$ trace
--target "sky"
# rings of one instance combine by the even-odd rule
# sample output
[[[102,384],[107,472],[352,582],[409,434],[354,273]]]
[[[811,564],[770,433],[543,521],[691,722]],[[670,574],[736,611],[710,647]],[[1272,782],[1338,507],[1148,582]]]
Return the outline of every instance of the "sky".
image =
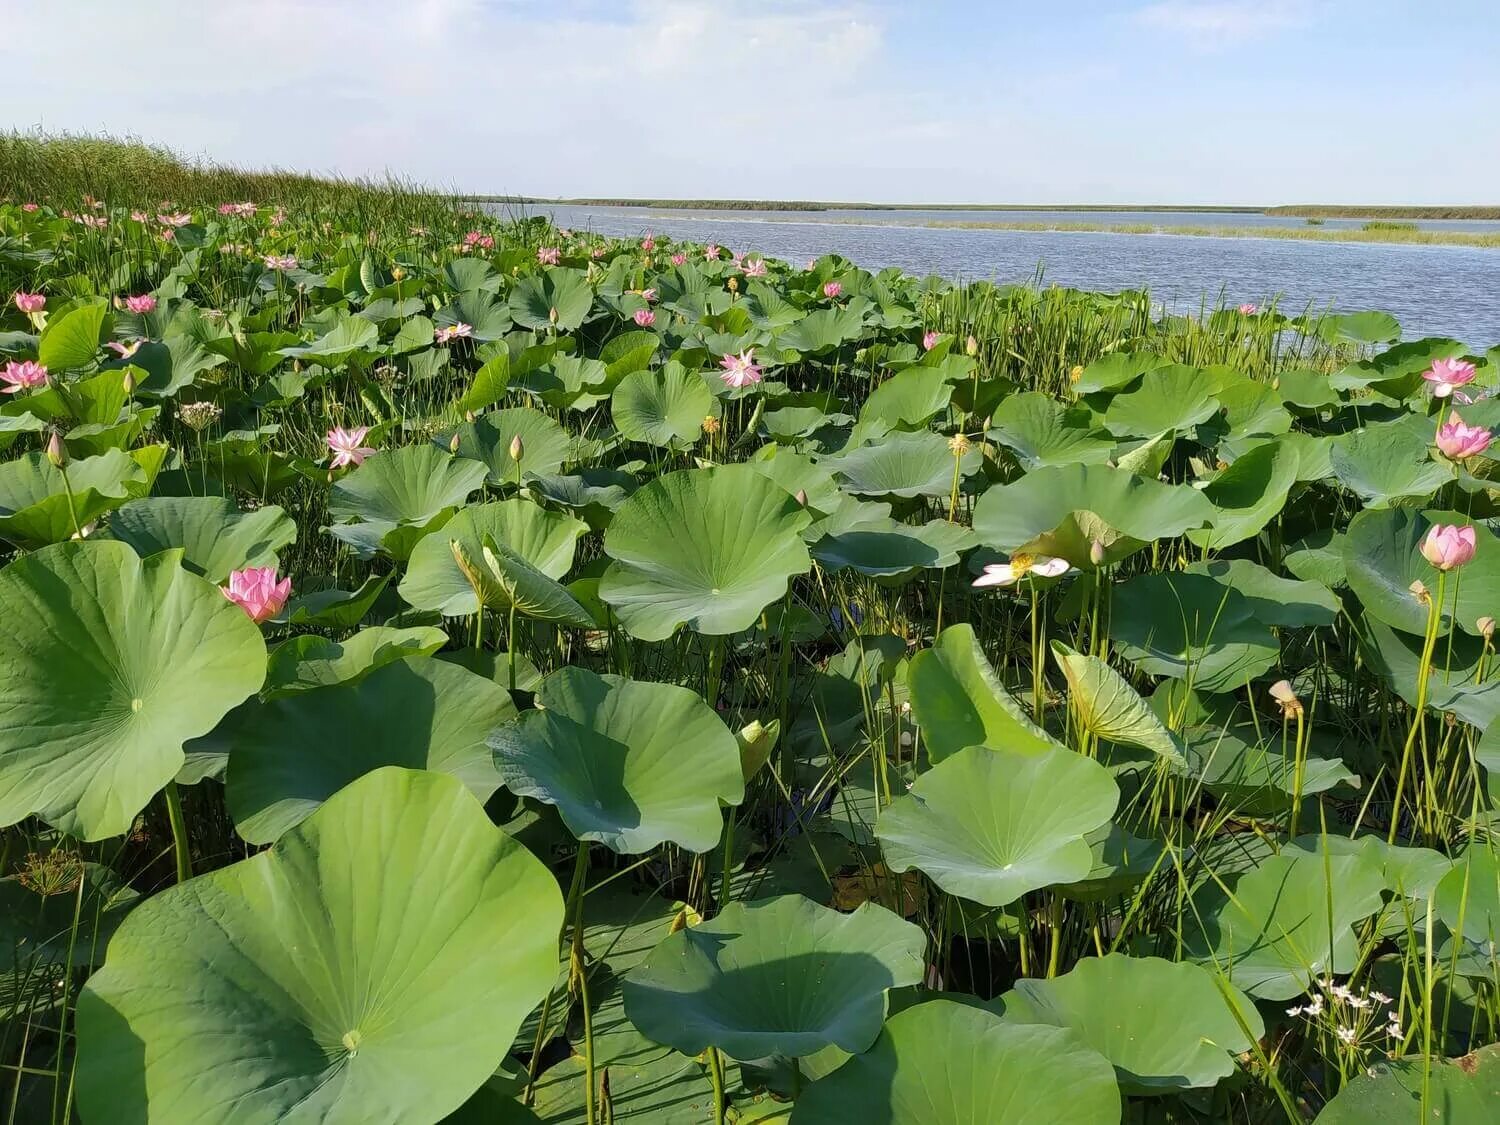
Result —
[[[566,197],[799,199],[886,202],[1267,204],[1288,203],[1500,203],[1500,73],[1492,54],[1500,35],[1497,0],[579,0],[4,0],[7,63],[0,73],[0,127],[132,135],[215,161],[357,175],[390,174],[464,192]]]

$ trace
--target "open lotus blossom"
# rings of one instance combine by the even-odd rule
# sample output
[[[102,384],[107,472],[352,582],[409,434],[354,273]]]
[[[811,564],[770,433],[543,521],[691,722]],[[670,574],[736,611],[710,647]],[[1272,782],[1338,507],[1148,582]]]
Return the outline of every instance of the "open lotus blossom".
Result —
[[[649,231],[641,241],[640,245],[643,252],[650,253],[655,249],[655,239]]]
[[[1258,304],[1247,302],[1238,306],[1238,310],[1242,315],[1249,316],[1256,315],[1259,311]]]
[[[188,213],[176,212],[170,213],[158,214],[157,219],[159,223],[166,227],[178,228],[188,225],[193,217]]]
[[[606,249],[602,247],[596,247],[591,250],[590,255],[592,259],[597,260],[602,258],[606,254]]]
[[[828,281],[823,287],[823,293],[826,298],[833,299],[838,297],[842,291],[842,284],[836,281]]]
[[[658,299],[658,295],[657,290],[653,287],[649,287],[638,291],[641,298],[649,303],[655,303]]]
[[[941,334],[935,330],[929,330],[923,335],[922,344],[924,350],[931,350],[941,338]]]
[[[491,236],[476,230],[471,230],[464,235],[463,245],[469,248],[493,249],[495,245],[495,239]]]
[[[435,330],[434,335],[435,343],[444,344],[460,338],[471,338],[473,330],[470,324],[459,322],[452,325],[441,327]]]
[[[126,309],[133,314],[145,314],[154,311],[157,306],[157,300],[153,295],[144,294],[125,298],[124,303]]]
[[[1490,430],[1465,424],[1455,410],[1437,430],[1436,445],[1445,456],[1454,460],[1461,460],[1481,453],[1489,447],[1493,436]]]
[[[746,260],[743,271],[745,276],[749,278],[754,278],[765,277],[768,271],[767,266],[763,258],[755,257]]]
[[[297,257],[290,255],[281,255],[264,255],[263,261],[267,269],[280,272],[296,269],[299,263]]]
[[[127,342],[113,341],[106,342],[105,347],[113,351],[121,358],[129,358],[137,352],[143,341],[138,338]]]
[[[538,247],[537,254],[537,259],[540,265],[555,266],[560,263],[561,252],[559,247],[544,247]]]
[[[714,261],[719,259],[721,248],[716,244],[710,243],[704,247],[704,256],[705,260]]]
[[[108,220],[107,216],[85,215],[77,216],[77,222],[89,229],[102,229],[108,226]]]
[[[22,204],[22,211],[28,213],[34,213],[39,210],[39,204],[32,202],[27,202]]]
[[[254,217],[257,212],[257,204],[247,201],[242,202],[227,202],[219,205],[218,211],[221,215],[243,217]]]
[[[724,369],[723,379],[726,385],[733,388],[739,388],[760,383],[762,376],[761,368],[754,361],[753,349],[748,349],[737,355],[725,355],[721,360],[721,365]]]
[[[1028,575],[1051,578],[1061,576],[1071,569],[1070,564],[1064,559],[1042,556],[1015,555],[1008,563],[987,564],[982,574],[972,582],[972,586],[981,588],[994,586],[1005,587],[1012,585]]]
[[[35,361],[9,361],[0,371],[0,380],[6,385],[0,388],[0,393],[15,394],[44,385],[48,378],[48,368]]]
[[[129,217],[133,222],[144,223],[149,221],[150,217],[147,212],[139,210],[132,210]]]
[[[1475,364],[1455,357],[1434,360],[1430,368],[1421,377],[1432,385],[1431,390],[1435,398],[1446,398],[1453,394],[1456,389],[1472,382],[1476,374]]]
[[[349,428],[335,427],[329,430],[326,436],[327,445],[333,454],[331,467],[336,469],[351,465],[358,467],[365,458],[378,451],[363,444],[369,432],[369,427],[362,426]]]
[[[47,301],[45,295],[38,293],[29,293],[17,291],[12,298],[18,310],[28,315],[43,310]]]
[[[656,316],[655,312],[648,308],[643,308],[635,311],[633,315],[634,323],[639,326],[645,328],[651,327],[655,322]]]
[[[671,255],[670,258],[671,264],[675,267],[679,267],[685,264],[686,260],[686,254],[679,252]]]
[[[1447,571],[1466,564],[1474,558],[1477,544],[1477,536],[1473,526],[1444,525],[1440,524],[1433,526],[1421,544],[1420,551],[1424,558],[1440,571]]]
[[[257,625],[272,618],[283,608],[291,591],[291,577],[278,581],[276,567],[247,567],[230,573],[228,585],[220,587],[226,598],[240,606]]]

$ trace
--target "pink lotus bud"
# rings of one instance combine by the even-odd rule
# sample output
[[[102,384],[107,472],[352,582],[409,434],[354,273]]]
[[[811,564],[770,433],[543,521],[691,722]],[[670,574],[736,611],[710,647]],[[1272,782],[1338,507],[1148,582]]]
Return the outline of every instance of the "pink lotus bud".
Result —
[[[54,430],[49,437],[45,452],[46,459],[55,467],[62,468],[68,463],[68,455],[60,433]]]
[[[1443,525],[1434,525],[1420,546],[1421,553],[1428,562],[1440,571],[1447,571],[1466,564],[1473,559],[1477,545],[1477,536],[1473,526]]]
[[[1465,424],[1455,410],[1437,431],[1436,445],[1445,456],[1453,460],[1462,460],[1480,453],[1488,448],[1493,437],[1490,430]]]

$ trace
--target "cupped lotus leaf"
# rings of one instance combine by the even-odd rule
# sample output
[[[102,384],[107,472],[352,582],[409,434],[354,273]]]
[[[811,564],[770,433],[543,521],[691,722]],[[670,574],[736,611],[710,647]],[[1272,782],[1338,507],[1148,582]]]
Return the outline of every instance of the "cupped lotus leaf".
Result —
[[[1109,821],[1119,801],[1119,790],[1105,768],[1094,760],[1062,749],[1036,754],[976,745],[949,757],[918,778],[909,792],[897,798],[878,820],[877,831],[887,863],[893,871],[921,870],[946,892],[989,906],[1005,906],[1032,890],[1087,878],[1093,865],[1091,848],[1085,837]]]
[[[613,560],[600,582],[599,597],[616,612],[628,633],[643,640],[664,640],[684,624],[701,634],[724,635],[750,628],[765,607],[785,595],[791,577],[806,572],[812,564],[800,532],[812,519],[790,494],[750,466],[731,465],[669,473],[640,488],[619,508],[605,536],[604,550]]]
[[[496,485],[517,483],[532,475],[544,476],[558,473],[566,462],[572,459],[573,439],[564,427],[547,415],[526,406],[490,411],[458,427],[456,431],[443,435],[444,449],[457,435],[459,456],[476,460],[487,467],[489,480]],[[511,457],[512,444],[518,439],[521,443],[522,456],[519,462]]]
[[[1237,375],[1232,379],[1221,379],[1216,394],[1223,408],[1230,440],[1257,435],[1277,435],[1286,433],[1291,429],[1292,418],[1276,388],[1247,376]]]
[[[531,329],[570,333],[584,322],[592,308],[593,292],[584,273],[575,269],[554,266],[541,274],[525,277],[517,283],[509,298],[509,311],[515,323]]]
[[[227,711],[259,689],[265,670],[265,648],[258,628],[212,584],[180,567],[175,551],[142,560],[125,543],[83,541],[54,545],[13,561],[0,572],[0,620],[6,621],[10,640],[0,651],[0,825],[10,825],[33,813],[71,835],[91,841],[128,833],[135,816],[184,764],[183,743],[210,732]]]
[[[470,291],[459,295],[457,299],[446,305],[434,315],[434,324],[439,327],[450,327],[459,323],[469,324],[471,331],[471,339],[484,342],[498,340],[513,327],[512,310],[485,291]]]
[[[869,395],[860,411],[860,421],[865,422],[880,422],[891,428],[914,428],[923,426],[934,417],[946,410],[953,393],[952,383],[938,370],[922,366],[913,366],[900,372],[878,385]]]
[[[1462,357],[1470,353],[1466,344],[1450,338],[1425,337],[1395,344],[1368,357],[1354,362],[1329,376],[1329,384],[1334,388],[1343,391],[1371,388],[1391,399],[1404,399],[1427,387],[1420,377],[1436,359]]]
[[[368,774],[340,791],[268,851],[167,890],[144,903],[117,931],[104,966],[85,986],[77,1009],[79,1102],[85,1119],[111,1122],[188,1121],[401,1125],[438,1122],[496,1072],[525,1017],[553,984],[563,904],[555,879],[526,849],[490,823],[481,806],[455,777],[389,767]]]
[[[1227,888],[1216,881],[1205,885],[1194,897],[1192,908],[1183,914],[1184,957],[1226,974],[1237,987],[1260,999],[1287,1000],[1304,993],[1316,976],[1352,972],[1359,960],[1359,940],[1353,926],[1381,910],[1385,879],[1380,859],[1372,853],[1337,854],[1288,850],[1262,861]]]
[[[1096,428],[1091,412],[1081,408],[1068,408],[1043,392],[1026,392],[1008,397],[996,407],[986,436],[1010,449],[1023,468],[1029,471],[1045,466],[1075,463],[1102,464],[1112,457],[1117,441],[1107,433]]]
[[[780,486],[794,497],[800,492],[806,496],[808,507],[818,513],[832,514],[850,499],[840,488],[833,474],[823,465],[802,454],[774,445],[768,445],[760,449],[745,463]]]
[[[281,643],[270,653],[264,690],[268,697],[308,691],[327,686],[353,682],[390,663],[416,656],[432,655],[449,642],[443,630],[433,627],[396,628],[385,626],[374,626],[359,631],[339,642],[314,633],[295,636]]]
[[[784,329],[776,337],[776,346],[781,350],[798,352],[804,355],[827,352],[864,334],[862,307],[869,307],[870,301],[856,298],[843,306],[831,309],[816,309]]]
[[[1054,640],[1051,644],[1053,655],[1068,684],[1071,702],[1084,729],[1104,740],[1147,749],[1171,762],[1182,763],[1184,759],[1175,739],[1148,705],[1121,675],[1102,659],[1076,651],[1062,641]]]
[[[571,594],[568,589],[531,564],[524,556],[486,535],[484,539],[483,560],[488,573],[483,575],[472,561],[462,554],[462,547],[454,547],[455,560],[472,575],[476,594],[485,606],[505,612],[517,612],[527,619],[580,628],[598,625],[592,613]]]
[[[1216,509],[1211,528],[1189,529],[1185,536],[1197,546],[1219,550],[1253,537],[1281,513],[1291,488],[1296,482],[1299,460],[1295,454],[1285,451],[1279,441],[1272,441],[1257,446],[1237,458],[1208,482],[1201,491]]]
[[[912,711],[921,731],[931,762],[936,763],[969,746],[984,744],[1033,753],[1057,749],[1059,744],[1027,716],[1022,707],[1001,684],[970,625],[960,624],[945,628],[931,647],[911,657],[908,681]]]
[[[1119,1125],[1122,1102],[1111,1063],[1067,1029],[1007,1022],[985,1010],[949,1000],[932,1000],[906,1009],[890,1019],[873,1047],[807,1087],[794,1104],[790,1125],[823,1125],[834,1122],[858,1122],[862,1125],[974,1125],[981,1122],[1009,1125]]]
[[[1400,338],[1400,325],[1396,318],[1389,313],[1375,310],[1333,313],[1318,320],[1318,333],[1326,339],[1359,344],[1377,344],[1390,343]]]
[[[531,476],[526,483],[527,493],[539,501],[575,512],[595,530],[604,529],[612,519],[613,513],[639,486],[637,479],[628,473],[605,467],[594,466],[581,469],[570,475]]]
[[[599,841],[617,852],[640,854],[668,840],[694,852],[706,852],[717,844],[723,827],[719,801],[737,806],[745,796],[739,749],[734,735],[697,693],[674,685],[634,681],[611,675],[601,676],[580,667],[564,667],[546,678],[538,695],[538,708],[494,731],[489,739],[503,783],[514,793],[555,805],[570,830],[578,839]]]
[[[1170,366],[1169,360],[1150,353],[1112,352],[1102,356],[1085,367],[1073,383],[1072,390],[1079,395],[1092,395],[1100,392],[1121,391],[1150,371]]]
[[[1429,496],[1439,487],[1453,479],[1452,469],[1430,458],[1433,424],[1424,417],[1410,417],[1395,421],[1374,423],[1334,440],[1330,455],[1332,469],[1339,482],[1357,495],[1370,508],[1387,507],[1397,500]]]
[[[1111,634],[1122,656],[1134,663],[1142,672],[1189,680],[1195,688],[1207,692],[1234,691],[1271,668],[1279,658],[1279,645],[1268,627],[1256,620],[1250,600],[1206,575],[1157,573],[1134,576],[1114,590]]]
[[[330,514],[337,521],[356,520],[393,526],[425,523],[446,509],[458,507],[485,482],[485,465],[467,457],[455,457],[428,444],[386,450],[372,457],[331,487],[328,502]]]
[[[1500,610],[1500,541],[1491,530],[1458,512],[1420,511],[1403,508],[1363,510],[1352,519],[1342,542],[1348,584],[1369,615],[1391,627],[1413,634],[1425,634],[1429,618],[1429,605],[1412,593],[1412,582],[1420,581],[1433,599],[1438,595],[1439,573],[1422,555],[1420,548],[1431,527],[1441,524],[1472,527],[1475,534],[1475,557],[1447,578],[1438,635],[1444,635],[1454,626],[1474,635],[1481,633],[1477,621]]]
[[[916,984],[924,974],[926,937],[921,929],[882,907],[867,902],[847,916],[798,895],[729,904],[713,919],[672,933],[623,981],[626,1015],[649,1038],[692,1056],[713,1045],[736,1060],[756,1060],[776,1054],[793,1058],[809,1055],[832,1044],[851,1052],[865,1051],[881,1032],[887,989]]]
[[[156,471],[124,451],[111,449],[99,455],[74,461],[67,466],[66,476],[41,453],[33,453],[0,464],[0,537],[27,550],[70,539],[81,526],[149,491]]]
[[[485,739],[495,727],[514,718],[517,711],[508,693],[496,683],[451,663],[421,657],[391,662],[354,681],[271,699],[252,708],[231,732],[225,799],[241,837],[254,844],[270,844],[309,816],[334,793],[356,779],[386,765],[455,775],[483,803],[501,784]]]
[[[1315,1125],[1369,1125],[1373,1123],[1420,1121],[1437,1125],[1488,1125],[1495,1120],[1496,1107],[1500,1104],[1500,1045],[1487,1045],[1457,1059],[1425,1059],[1417,1055],[1379,1061],[1349,1081],[1318,1115]]]
[[[981,457],[978,448],[972,446],[960,455],[954,453],[947,438],[933,432],[923,431],[891,433],[870,444],[861,445],[822,459],[820,464],[841,478],[845,489],[857,495],[884,497],[948,496],[952,490],[956,473],[960,481],[979,469]]]
[[[1327,373],[1308,368],[1294,368],[1279,372],[1272,385],[1284,403],[1302,410],[1317,410],[1337,404],[1339,400],[1339,392],[1329,385],[1329,377]]]
[[[1186,430],[1209,419],[1221,409],[1214,381],[1207,372],[1194,367],[1174,364],[1144,373],[1139,388],[1112,398],[1104,417],[1105,427],[1118,437],[1148,437],[1170,432]]]
[[[844,532],[826,535],[812,547],[812,555],[827,571],[850,569],[871,577],[890,579],[910,576],[922,569],[939,569],[956,565],[960,552],[973,546],[973,535],[969,529],[939,519],[917,528],[888,518]]]
[[[1332,625],[1341,611],[1341,605],[1325,585],[1312,581],[1299,581],[1279,576],[1247,558],[1193,563],[1186,568],[1187,573],[1208,575],[1225,586],[1236,590],[1249,601],[1255,619],[1265,625],[1277,627],[1304,627]]]
[[[514,552],[551,579],[561,579],[572,567],[578,539],[588,530],[586,524],[565,514],[546,510],[530,500],[515,498],[463,508],[436,534],[426,537],[415,546],[399,590],[403,599],[416,608],[437,611],[446,616],[464,616],[475,613],[479,604],[473,588],[456,560],[450,543],[456,539],[469,560],[481,560],[485,536]]]
[[[1102,465],[1072,464],[1039,468],[1010,484],[991,487],[977,500],[972,526],[982,542],[1008,554],[1022,553],[1062,558],[1083,569],[1118,562],[1151,542],[1211,524],[1217,512],[1212,503],[1196,489],[1149,480],[1126,471]]]
[[[661,447],[685,447],[693,444],[702,436],[705,418],[718,416],[719,405],[702,376],[678,363],[668,363],[661,371],[642,370],[626,375],[611,394],[611,416],[617,429],[626,439]]]
[[[222,584],[232,571],[247,567],[278,566],[277,552],[297,539],[296,523],[279,507],[272,505],[244,512],[233,501],[220,497],[152,497],[131,501],[114,512],[109,521],[109,536],[130,545],[142,558],[177,547],[183,551],[182,566],[212,582]]]
[[[1122,1092],[1129,1095],[1160,1095],[1195,1087],[1210,1087],[1236,1071],[1234,1056],[1248,1051],[1264,1032],[1261,1017],[1249,998],[1230,985],[1222,991],[1210,972],[1194,964],[1114,953],[1080,960],[1070,972],[1052,979],[1022,979],[994,1005],[1008,1023],[1045,1024],[1074,1030],[1082,1041],[1106,1057],[1114,1066]]]

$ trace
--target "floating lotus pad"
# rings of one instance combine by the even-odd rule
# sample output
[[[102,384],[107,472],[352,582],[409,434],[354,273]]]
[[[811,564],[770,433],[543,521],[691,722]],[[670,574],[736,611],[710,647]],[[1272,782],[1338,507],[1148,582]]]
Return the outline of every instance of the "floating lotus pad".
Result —
[[[265,648],[258,628],[212,584],[180,567],[175,551],[142,560],[124,543],[84,541],[60,544],[14,560],[0,572],[0,614],[11,634],[0,656],[0,825],[10,825],[33,813],[71,835],[91,841],[128,833],[135,816],[182,768],[184,742],[208,733],[230,709],[258,690],[265,672]]]
[[[923,976],[926,939],[920,928],[869,902],[847,915],[816,904],[798,894],[756,901],[731,903],[715,918],[669,935],[623,983],[627,1017],[648,1037],[692,1056],[713,1045],[734,1059],[753,1060],[776,1054],[796,1058],[835,1045],[853,1053],[865,1050],[876,1039],[884,1019],[886,990],[917,983]]]
[[[435,1122],[462,1104],[499,1066],[525,1017],[553,984],[563,904],[555,879],[537,859],[492,824],[456,778],[386,767],[345,787],[268,851],[169,889],[142,904],[117,931],[103,969],[90,978],[78,1000],[78,1098],[86,1119],[126,1123],[153,1121]]]

